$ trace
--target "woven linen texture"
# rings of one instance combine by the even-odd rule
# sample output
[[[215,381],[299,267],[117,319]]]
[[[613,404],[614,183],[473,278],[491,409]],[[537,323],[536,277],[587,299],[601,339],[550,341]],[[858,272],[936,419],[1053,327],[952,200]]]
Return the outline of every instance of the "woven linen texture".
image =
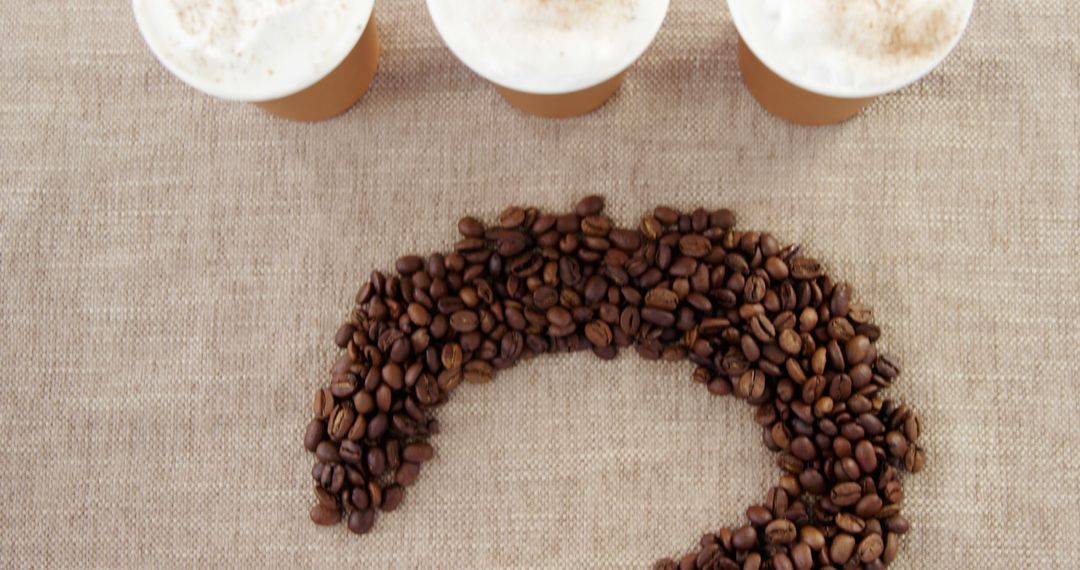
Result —
[[[1080,348],[1080,47],[1075,0],[979,1],[969,33],[951,58],[925,81],[875,102],[863,115],[841,126],[809,130],[770,118],[742,88],[736,66],[736,36],[722,1],[677,0],[654,46],[632,70],[618,97],[586,118],[553,122],[519,115],[443,47],[420,0],[380,1],[378,12],[384,51],[377,80],[359,105],[337,120],[307,126],[272,119],[253,107],[202,97],[166,73],[143,46],[127,1],[47,2],[8,0],[0,5],[0,441],[0,566],[7,568],[647,568],[657,557],[682,554],[703,533],[737,521],[779,475],[747,405],[711,396],[689,381],[690,364],[643,363],[632,351],[607,364],[584,354],[546,357],[501,374],[490,386],[462,388],[439,414],[445,430],[433,440],[438,452],[397,513],[380,518],[372,535],[358,539],[342,527],[317,529],[309,520],[311,456],[300,445],[312,391],[327,379],[334,333],[364,276],[404,253],[447,250],[456,238],[455,219],[466,213],[492,219],[510,203],[566,210],[586,193],[603,193],[617,222],[630,225],[655,204],[735,208],[743,228],[767,229],[822,259],[834,277],[849,281],[885,329],[881,346],[898,357],[904,371],[894,391],[924,415],[929,468],[908,481],[905,512],[914,524],[895,568],[1072,568],[1080,558],[1080,411],[1076,370]]]

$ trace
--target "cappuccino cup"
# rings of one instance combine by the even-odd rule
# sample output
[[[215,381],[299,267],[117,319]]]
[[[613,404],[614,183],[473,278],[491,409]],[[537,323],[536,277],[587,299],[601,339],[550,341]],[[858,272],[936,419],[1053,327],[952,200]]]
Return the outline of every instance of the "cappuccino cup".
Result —
[[[368,89],[378,68],[379,44],[374,14],[374,0],[347,0],[340,2],[321,0],[131,0],[136,21],[147,45],[163,66],[188,85],[217,98],[254,104],[277,116],[299,121],[314,121],[333,117],[349,109]]]
[[[638,60],[652,43],[664,20],[669,6],[669,0],[426,0],[429,12],[436,28],[452,53],[473,71],[494,85],[495,89],[512,105],[527,113],[543,117],[562,118],[582,115],[599,107],[617,92],[629,67]]]
[[[958,43],[971,17],[974,0],[728,0],[729,9],[739,36],[739,61],[742,78],[749,91],[768,112],[790,122],[806,125],[822,125],[842,122],[856,115],[876,97],[896,91],[917,81],[939,66]]]

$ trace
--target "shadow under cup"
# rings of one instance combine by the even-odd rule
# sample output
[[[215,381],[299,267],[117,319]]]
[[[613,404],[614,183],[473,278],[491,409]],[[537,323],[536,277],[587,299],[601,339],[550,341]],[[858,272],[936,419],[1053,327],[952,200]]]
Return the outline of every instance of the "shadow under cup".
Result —
[[[297,121],[316,121],[331,118],[348,110],[366,93],[377,72],[380,52],[377,24],[373,11],[366,27],[353,49],[337,67],[316,83],[294,94],[278,99],[254,103],[259,107],[276,116]]]

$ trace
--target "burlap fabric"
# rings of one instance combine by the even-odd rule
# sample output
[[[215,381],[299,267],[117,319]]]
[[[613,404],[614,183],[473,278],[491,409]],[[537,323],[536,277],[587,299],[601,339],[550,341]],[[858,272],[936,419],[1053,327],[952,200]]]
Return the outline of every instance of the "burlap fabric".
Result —
[[[176,568],[645,568],[659,556],[681,554],[705,531],[735,522],[778,475],[747,407],[689,383],[690,365],[645,364],[631,352],[606,365],[585,355],[544,358],[503,374],[491,386],[463,388],[443,411],[436,457],[397,513],[383,518],[365,539],[309,523],[311,458],[300,445],[311,394],[334,356],[330,338],[364,276],[408,251],[429,252],[452,245],[459,214],[493,217],[509,203],[568,209],[585,192],[604,193],[616,220],[629,225],[654,204],[735,208],[744,227],[765,228],[803,244],[871,305],[905,371],[895,390],[925,415],[929,468],[909,481],[906,511],[914,523],[896,568],[1076,568],[1080,561],[1080,412],[1076,366],[1080,341],[1080,63],[1076,1],[979,2],[970,32],[952,59],[925,81],[876,103],[863,116],[838,128],[805,129],[774,121],[755,104],[738,80],[734,32],[721,1],[677,0],[654,48],[634,69],[619,97],[581,120],[555,122],[519,116],[443,48],[420,0],[388,0],[378,6],[385,52],[373,91],[345,117],[317,125],[292,124],[199,95],[169,76],[143,47],[126,2],[67,3],[8,0],[0,5],[0,431],[0,565],[6,568],[119,567]]]

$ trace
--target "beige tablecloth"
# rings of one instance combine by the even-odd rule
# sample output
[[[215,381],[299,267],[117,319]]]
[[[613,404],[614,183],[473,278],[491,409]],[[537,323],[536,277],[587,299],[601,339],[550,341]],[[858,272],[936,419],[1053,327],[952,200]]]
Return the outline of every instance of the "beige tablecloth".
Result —
[[[735,208],[743,227],[764,228],[803,244],[876,309],[885,344],[905,370],[895,391],[925,415],[930,465],[908,483],[907,512],[914,524],[896,568],[1077,568],[1080,552],[1080,411],[1077,399],[1080,334],[1080,8],[1074,0],[979,1],[969,34],[945,65],[923,82],[876,102],[864,115],[838,128],[791,127],[766,115],[740,85],[733,28],[720,0],[676,0],[658,40],[611,104],[581,120],[547,121],[520,116],[456,61],[440,42],[420,0],[380,2],[384,58],[374,87],[360,105],[338,120],[312,125],[282,123],[250,107],[211,100],[181,85],[154,61],[137,34],[127,2],[7,1],[0,6],[0,566],[7,568],[116,567],[179,568],[646,568],[659,556],[681,554],[705,531],[736,522],[778,474],[745,405],[711,397],[688,381],[689,365],[644,364],[632,352],[607,365],[584,355],[552,357],[505,373],[492,385],[463,389],[442,412],[436,457],[401,507],[364,539],[309,523],[311,458],[300,445],[312,390],[324,380],[334,352],[330,339],[363,277],[407,251],[430,252],[452,244],[459,214],[493,217],[509,203],[568,209],[584,193],[604,193],[616,220],[629,225],[654,204]]]

